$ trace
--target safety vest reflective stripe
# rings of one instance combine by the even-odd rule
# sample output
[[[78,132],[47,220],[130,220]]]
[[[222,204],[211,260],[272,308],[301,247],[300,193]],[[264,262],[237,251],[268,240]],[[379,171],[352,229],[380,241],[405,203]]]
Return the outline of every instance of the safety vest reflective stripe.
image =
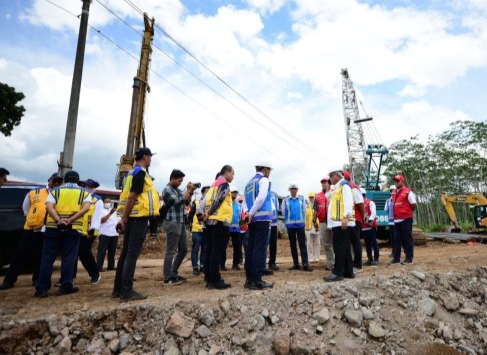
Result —
[[[65,219],[69,218],[81,210],[84,201],[89,195],[88,191],[80,187],[58,187],[50,192],[55,199],[57,203],[53,206],[61,219]],[[81,217],[72,222],[72,227],[73,229],[82,231],[83,227],[83,217]],[[47,219],[46,226],[48,228],[57,228],[58,226],[56,221],[49,215]]]
[[[335,221],[341,221],[344,216],[344,212],[345,206],[344,208],[343,191],[343,185],[347,184],[352,190],[352,187],[350,183],[346,181],[342,181],[336,188],[332,196],[330,205],[332,209],[331,212],[331,219]],[[356,209],[352,208],[351,214],[348,218],[349,221],[355,221],[355,210]],[[352,200],[353,202],[353,197]]]

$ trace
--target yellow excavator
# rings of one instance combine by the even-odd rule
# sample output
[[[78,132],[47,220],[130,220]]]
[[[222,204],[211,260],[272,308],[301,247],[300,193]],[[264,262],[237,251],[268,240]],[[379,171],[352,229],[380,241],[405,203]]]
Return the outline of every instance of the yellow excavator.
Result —
[[[459,224],[453,207],[453,203],[457,203],[468,204],[474,207],[474,221],[476,228],[487,228],[487,198],[483,195],[479,193],[455,194],[449,195],[443,192],[441,195],[441,201],[445,208],[449,216],[454,227],[451,232],[462,232]]]
[[[148,77],[152,51],[152,42],[154,34],[154,18],[150,19],[146,13],[144,13],[144,22],[145,28],[142,40],[142,44],[139,67],[137,71],[137,75],[134,78],[132,102],[126,149],[126,153],[121,157],[115,178],[115,185],[117,189],[122,189],[125,177],[132,168],[135,161],[135,153],[141,146],[145,147],[144,114],[146,96],[146,92],[150,92],[150,87],[148,83]]]

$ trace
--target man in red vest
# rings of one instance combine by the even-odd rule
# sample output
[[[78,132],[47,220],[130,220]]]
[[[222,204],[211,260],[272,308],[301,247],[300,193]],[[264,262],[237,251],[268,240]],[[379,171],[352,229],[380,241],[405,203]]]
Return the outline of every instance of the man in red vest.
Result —
[[[320,225],[315,225],[315,229],[319,231],[321,242],[324,246],[326,259],[325,268],[327,270],[332,270],[334,265],[334,258],[333,241],[332,236],[331,229],[328,228],[327,223],[328,207],[329,201],[326,197],[326,193],[330,190],[330,176],[326,176],[321,180],[322,190],[318,194],[317,192],[315,199],[313,207],[314,213],[313,218],[313,222],[317,224],[316,220],[318,219]]]
[[[404,175],[397,175],[392,179],[397,189],[398,190],[393,191],[391,197],[394,213],[394,258],[388,265],[412,265],[413,263],[414,245],[412,237],[413,213],[417,206],[416,201],[416,197],[410,188],[406,187]],[[401,264],[400,260],[401,244],[404,249],[405,255],[405,259]]]

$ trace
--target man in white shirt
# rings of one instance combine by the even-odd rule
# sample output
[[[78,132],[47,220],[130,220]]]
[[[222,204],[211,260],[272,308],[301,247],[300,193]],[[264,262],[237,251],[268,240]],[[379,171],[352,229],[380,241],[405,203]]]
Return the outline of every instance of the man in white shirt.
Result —
[[[107,260],[107,271],[116,270],[115,263],[115,255],[118,239],[118,233],[116,229],[117,224],[120,222],[121,218],[116,215],[117,206],[115,205],[111,208],[111,200],[107,197],[103,202],[103,206],[101,222],[99,233],[99,241],[97,255],[97,265],[99,271],[103,271],[103,265],[105,257],[108,251]]]

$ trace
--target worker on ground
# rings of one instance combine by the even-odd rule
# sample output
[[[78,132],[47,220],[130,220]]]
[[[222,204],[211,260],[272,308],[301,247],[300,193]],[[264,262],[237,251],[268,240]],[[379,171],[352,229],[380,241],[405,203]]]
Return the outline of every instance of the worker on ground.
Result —
[[[328,282],[340,281],[344,278],[354,278],[353,265],[351,250],[350,236],[355,225],[355,214],[354,203],[351,184],[343,178],[343,169],[338,167],[330,169],[329,177],[331,182],[335,187],[333,194],[331,196],[331,201],[329,206],[330,210],[330,214],[329,227],[331,227],[333,236],[333,245],[335,256],[335,261],[332,274],[324,277],[324,280]]]
[[[198,212],[202,201],[210,187],[205,185],[201,190],[201,197],[197,199],[192,203],[188,218],[193,222],[190,225],[190,229],[192,233],[192,242],[191,259],[193,270],[193,275],[200,275],[201,272],[203,272],[207,239],[205,235],[206,226],[202,220],[202,213]]]
[[[230,227],[230,235],[232,242],[233,251],[233,255],[232,270],[240,270],[239,263],[242,257],[242,244],[240,223],[241,219],[242,211],[242,207],[238,200],[238,189],[234,186],[230,186],[231,195],[232,199],[233,212],[232,217],[232,221]]]
[[[385,201],[384,209],[388,214],[389,237],[391,244],[391,248],[392,250],[390,256],[392,259],[394,256],[394,210],[392,200],[392,194],[396,189],[395,185],[390,186],[391,197]]]
[[[95,190],[101,185],[98,182],[92,179],[86,179],[88,180],[78,182],[78,185],[87,190],[92,195],[92,203],[89,211],[83,216],[83,228],[78,250],[78,257],[87,272],[91,278],[89,284],[94,285],[98,284],[101,278],[97,263],[92,252],[92,247],[95,240],[99,234],[99,230],[103,213],[103,201],[101,196],[95,194]],[[73,278],[76,278],[77,272],[77,263],[75,263]]]
[[[349,182],[352,187],[352,191],[355,207],[355,225],[350,236],[350,240],[352,245],[353,255],[354,273],[359,273],[363,271],[362,266],[362,245],[360,240],[361,232],[361,225],[365,214],[364,207],[364,202],[363,197],[360,191],[360,187],[356,183],[351,180],[351,174],[346,170],[343,171],[345,180]]]
[[[26,217],[23,234],[18,248],[11,261],[3,282],[0,286],[0,290],[4,290],[13,287],[19,274],[23,271],[25,265],[29,263],[33,265],[32,283],[35,287],[39,276],[39,272],[45,228],[45,223],[47,215],[46,204],[46,200],[51,190],[56,187],[62,184],[63,179],[57,172],[51,175],[45,188],[37,188],[29,192],[26,196],[23,202],[22,208]]]
[[[308,193],[309,203],[307,204],[306,213],[306,220],[305,224],[306,240],[308,255],[310,263],[319,262],[321,245],[320,244],[319,231],[319,227],[316,217],[315,219],[313,208],[315,200],[315,193],[313,192]]]
[[[118,240],[118,233],[116,229],[117,224],[120,222],[121,218],[116,215],[116,206],[111,207],[111,200],[107,197],[103,202],[103,206],[101,222],[99,232],[99,241],[97,255],[97,267],[100,272],[104,270],[103,267],[105,256],[107,256],[107,271],[115,270],[115,256]]]
[[[329,199],[325,196],[330,190],[330,180],[329,176],[325,176],[320,182],[322,187],[321,191],[315,195],[315,200],[313,206],[314,213],[313,218],[315,225],[315,229],[319,231],[319,236],[324,247],[326,260],[325,265],[325,270],[332,270],[334,263],[334,255],[331,229],[328,227],[327,222]]]
[[[413,214],[417,206],[416,201],[416,197],[413,191],[405,185],[405,178],[401,175],[396,175],[393,180],[396,190],[393,190],[391,198],[394,212],[394,256],[389,265],[413,265],[414,248],[414,244],[412,236]],[[401,246],[404,248],[405,258],[402,263],[400,262]]]
[[[232,222],[233,212],[233,204],[229,184],[233,181],[234,175],[234,169],[229,165],[224,165],[221,170],[218,177],[212,185],[205,198],[205,206],[202,220],[206,221],[209,235],[209,239],[207,247],[208,259],[208,266],[205,265],[205,275],[208,288],[221,290],[230,288],[231,284],[225,282],[221,276],[219,267],[222,259],[222,254],[226,252],[226,239],[230,232],[230,226]]]
[[[245,188],[245,193],[244,208],[248,209],[247,220],[249,222],[248,241],[245,257],[245,263],[246,281],[244,287],[253,290],[260,290],[273,287],[273,283],[269,283],[262,279],[262,260],[265,264],[265,255],[268,241],[269,241],[270,226],[273,218],[273,210],[271,188],[271,184],[269,178],[272,168],[271,164],[263,162],[255,165],[256,172],[254,176],[250,179]]]
[[[276,263],[277,251],[278,227],[278,220],[279,202],[277,193],[271,191],[272,204],[273,204],[271,227],[270,231],[269,244],[269,252],[268,269],[272,271],[278,271],[279,269]]]
[[[377,229],[376,206],[374,201],[367,198],[365,189],[361,188],[360,191],[364,199],[364,206],[365,214],[363,222],[361,226],[362,232],[362,236],[364,240],[366,248],[367,257],[368,259],[365,265],[370,266],[379,266],[379,247],[377,241]]]
[[[135,164],[132,170],[128,173],[120,198],[120,202],[117,211],[117,215],[121,216],[120,224],[124,231],[124,240],[122,250],[118,260],[112,295],[113,298],[120,298],[121,301],[126,301],[139,300],[147,298],[147,294],[141,294],[133,289],[133,282],[137,260],[140,255],[147,234],[149,217],[159,215],[160,202],[158,193],[153,185],[153,181],[147,170],[150,166],[153,154],[149,148],[143,147],[137,150],[135,156]]]
[[[196,188],[191,182],[188,183],[184,192],[179,189],[184,179],[185,175],[182,171],[175,169],[170,174],[169,182],[162,192],[162,198],[164,203],[168,208],[166,217],[162,226],[166,233],[166,252],[164,258],[163,275],[164,273],[164,284],[169,285],[178,285],[187,281],[185,277],[178,275],[179,269],[188,251],[185,221],[185,207],[190,205],[192,196]]]
[[[0,167],[0,189],[7,181],[7,176],[11,173],[8,170],[2,167]]]
[[[92,198],[88,191],[77,185],[79,178],[79,174],[75,171],[67,171],[64,177],[64,184],[51,190],[46,199],[46,209],[48,213],[39,273],[39,277],[36,287],[36,292],[34,296],[38,298],[44,298],[48,296],[48,291],[51,287],[51,279],[53,271],[53,265],[59,253],[61,256],[61,282],[57,295],[65,295],[78,292],[79,288],[73,285],[73,273],[78,253],[78,248],[83,225],[83,215],[88,212],[91,205]]]
[[[300,270],[300,267],[296,242],[298,243],[301,255],[303,270],[309,272],[313,271],[308,262],[308,256],[305,238],[306,201],[302,195],[298,195],[298,185],[292,182],[289,187],[290,195],[284,198],[281,204],[281,210],[284,217],[284,221],[287,228],[293,262],[293,266],[289,270]]]

